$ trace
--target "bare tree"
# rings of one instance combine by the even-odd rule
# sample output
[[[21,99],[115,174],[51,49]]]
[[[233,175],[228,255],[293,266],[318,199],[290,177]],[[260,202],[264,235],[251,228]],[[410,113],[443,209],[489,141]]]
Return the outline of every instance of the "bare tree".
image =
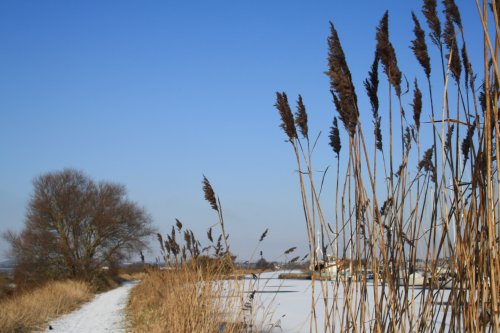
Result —
[[[48,173],[38,177],[33,181],[34,191],[28,205],[24,229],[18,234],[10,232],[5,235],[10,244],[12,256],[17,260],[19,270],[26,274],[23,279],[42,279],[58,277],[68,277],[91,278],[105,266],[113,266],[133,252],[137,253],[146,247],[148,239],[154,232],[149,215],[135,203],[127,199],[124,186],[107,182],[96,183],[82,172],[72,169],[66,169],[60,172]]]

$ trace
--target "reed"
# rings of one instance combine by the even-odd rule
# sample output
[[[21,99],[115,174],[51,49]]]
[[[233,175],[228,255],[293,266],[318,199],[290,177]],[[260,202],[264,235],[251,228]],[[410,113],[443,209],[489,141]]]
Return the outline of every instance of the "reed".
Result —
[[[481,95],[476,93],[476,79],[467,51],[459,9],[453,0],[444,0],[442,11],[434,0],[423,0],[422,10],[429,32],[420,24],[419,15],[412,12],[414,38],[409,44],[427,80],[429,100],[425,101],[417,79],[413,80],[412,119],[407,120],[404,111],[406,103],[401,85],[403,75],[398,65],[396,51],[389,38],[389,12],[385,13],[376,30],[376,48],[374,60],[364,85],[371,106],[373,131],[372,149],[366,145],[365,128],[360,117],[355,89],[340,38],[334,26],[330,23],[328,71],[334,108],[349,138],[341,154],[341,136],[335,116],[330,133],[330,144],[338,160],[334,210],[336,226],[332,228],[326,221],[312,171],[312,154],[308,148],[311,131],[307,126],[302,96],[298,96],[298,111],[294,122],[285,92],[278,93],[276,105],[282,120],[282,127],[290,142],[297,162],[299,184],[306,225],[312,274],[320,274],[327,250],[334,254],[340,272],[329,281],[320,282],[322,301],[312,301],[310,331],[366,331],[387,332],[480,331],[499,332],[500,242],[500,186],[497,157],[500,152],[498,105],[500,74],[498,67],[499,37],[499,1],[493,1],[492,6],[476,1],[484,33],[484,69]],[[442,66],[444,94],[438,102],[431,83],[436,83],[432,70],[433,60]],[[379,62],[383,69],[389,90],[386,99],[379,96]],[[431,59],[426,42],[427,34],[439,53],[438,59]],[[394,146],[393,129],[397,125],[401,129],[401,148]],[[424,135],[432,138],[433,144],[421,150],[421,139]],[[393,119],[393,98],[399,102],[399,120]],[[388,106],[388,115],[380,115],[378,106],[382,103]],[[316,314],[324,310],[326,321],[319,323]],[[382,154],[383,168],[377,168],[377,154]],[[384,151],[388,146],[390,154],[386,165]],[[340,158],[346,158],[343,172],[340,167]],[[441,109],[441,119],[436,119],[437,109]],[[297,136],[296,125],[303,137]],[[381,133],[384,127],[390,133]]]
[[[233,257],[229,249],[228,234],[226,234],[221,203],[208,179],[203,176],[202,189],[206,200],[217,215],[217,223],[211,226],[207,232],[208,246],[203,246],[201,240],[177,218],[166,239],[159,232],[157,236],[163,259],[163,264],[148,269],[143,274],[140,282],[133,290],[127,310],[133,332],[261,332],[269,316],[267,310],[259,311],[259,318],[256,314],[256,308],[262,309],[263,305],[259,304],[255,296],[257,286],[259,282],[258,276],[254,273],[254,279],[245,279],[247,272],[238,270],[235,266]],[[259,237],[258,244],[263,242],[270,230],[266,229]],[[220,234],[216,235],[217,225],[219,226]],[[295,249],[289,249],[287,253],[291,253]]]
[[[238,320],[238,314],[233,311],[239,305],[238,298],[224,289],[228,284],[213,272],[200,272],[185,267],[177,269],[161,270],[156,269],[148,271],[141,282],[133,289],[128,308],[128,313],[132,323],[134,332],[236,332],[243,327],[243,323]]]

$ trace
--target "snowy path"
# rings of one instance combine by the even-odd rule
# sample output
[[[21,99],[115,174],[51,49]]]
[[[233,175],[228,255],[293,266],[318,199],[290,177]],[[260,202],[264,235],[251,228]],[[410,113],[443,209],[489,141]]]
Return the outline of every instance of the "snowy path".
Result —
[[[129,294],[131,290],[137,282],[127,282],[122,286],[107,292],[98,295],[92,300],[73,312],[63,316],[49,324],[53,329],[44,331],[47,333],[59,332],[64,333],[86,333],[91,332],[95,333],[106,332],[125,332],[125,315],[124,311],[127,303]]]

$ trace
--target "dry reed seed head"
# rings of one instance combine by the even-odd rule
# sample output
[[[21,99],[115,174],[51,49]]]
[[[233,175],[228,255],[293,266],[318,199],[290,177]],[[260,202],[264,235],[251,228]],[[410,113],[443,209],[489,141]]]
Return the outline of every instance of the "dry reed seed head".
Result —
[[[289,263],[293,263],[299,260],[300,258],[300,256],[297,256],[293,258],[289,261]]]
[[[403,162],[398,168],[398,169],[394,174],[397,178],[401,177],[404,170],[406,166],[406,162]],[[406,150],[406,147],[405,148]]]
[[[440,21],[438,17],[436,8],[437,6],[436,0],[424,0],[424,3],[422,7],[422,11],[425,17],[426,17],[427,23],[432,32],[429,34],[432,42],[437,46],[440,47],[441,43],[441,36],[442,34]]]
[[[375,52],[374,60],[371,66],[371,68],[368,74],[368,78],[364,80],[364,85],[371,104],[374,128],[374,134],[376,142],[376,149],[382,152],[382,143],[381,122],[381,118],[378,112],[379,108],[378,89],[379,82],[378,75],[378,69],[380,58],[378,52]]]
[[[332,94],[332,99],[336,110],[340,113],[342,108],[340,104],[340,102],[338,98],[333,90],[330,90],[331,96]]]
[[[216,256],[220,256],[222,253],[222,235],[223,234],[219,235],[215,249],[215,254]]]
[[[176,225],[178,229],[178,231],[182,231],[181,230],[183,226],[179,219],[175,219],[176,221]]]
[[[409,151],[411,147],[411,143],[412,137],[410,129],[407,125],[405,128],[404,139],[404,144],[406,152],[408,152]]]
[[[430,58],[428,52],[427,45],[425,39],[425,33],[421,27],[420,23],[414,12],[412,10],[412,18],[414,22],[414,27],[413,31],[415,35],[415,40],[412,41],[411,49],[412,49],[418,61],[423,68],[427,78],[430,78],[431,71]]]
[[[282,122],[280,126],[284,131],[288,137],[291,143],[296,137],[297,139],[297,134],[293,116],[292,112],[289,105],[286,93],[282,92],[282,93],[277,92],[276,94],[277,98],[275,106],[279,112]]]
[[[260,237],[259,242],[262,242],[265,238],[267,235],[268,231],[267,227],[266,230],[262,233]]]
[[[207,178],[203,175],[203,189],[205,198],[210,204],[212,209],[219,211],[219,209],[216,198],[215,197],[215,193],[210,183]]]
[[[176,234],[174,226],[172,226],[171,234],[169,235],[168,236],[168,240],[169,246],[173,254],[176,256],[180,253],[180,247],[176,240]]]
[[[335,106],[339,115],[340,119],[343,123],[350,136],[354,136],[356,130],[358,119],[358,115],[357,98],[350,71],[347,64],[346,60],[337,32],[332,23],[330,22],[331,33],[328,39],[329,54],[328,55],[328,65],[329,69],[326,73],[330,78],[330,84]]]
[[[142,262],[144,265],[145,261],[145,257],[142,251],[143,250],[139,251],[140,256],[141,260],[141,264]]]
[[[483,114],[484,115],[486,111],[486,97],[484,81],[483,82],[482,87],[478,98]]]
[[[460,53],[457,44],[456,35],[452,19],[448,14],[446,17],[445,27],[443,35],[443,38],[449,52],[448,57],[452,56],[451,57],[450,64],[450,69],[453,76],[458,85],[460,81],[461,69]]]
[[[464,68],[464,82],[466,89],[468,86],[469,76],[472,75],[472,70],[471,65],[469,61],[468,55],[465,42],[464,43],[461,50],[463,66]]]
[[[389,198],[384,201],[382,206],[380,210],[380,214],[381,216],[385,216],[388,212],[388,209],[392,207],[393,202],[392,198]]]
[[[285,254],[289,254],[295,251],[296,247],[292,247],[288,249],[283,253]]]
[[[168,238],[168,246],[170,249],[171,253],[175,256],[177,256],[178,255],[180,251],[180,247],[178,243],[169,235]]]
[[[300,130],[304,138],[308,139],[308,119],[305,106],[302,99],[301,95],[299,95],[297,103],[297,111],[295,115],[295,123],[296,125]]]
[[[387,10],[378,25],[376,35],[377,44],[376,49],[382,63],[389,82],[395,89],[397,96],[401,96],[401,86],[402,76],[401,72],[398,67],[395,51],[389,39],[389,28],[388,24],[389,14]]]
[[[378,67],[380,58],[377,52],[375,52],[374,60],[372,64],[371,69],[368,74],[368,78],[364,81],[364,85],[372,107],[372,111],[374,127],[374,134],[376,141],[376,149],[382,152],[382,143],[381,122],[381,118],[378,112],[379,107],[378,90],[379,79],[378,78]]]
[[[330,143],[329,143],[335,153],[336,153],[337,157],[339,157],[339,155],[341,148],[341,141],[339,133],[337,118],[335,116],[333,119],[333,125],[332,125],[329,137],[330,139]]]
[[[434,149],[434,146],[432,146],[432,147],[426,150],[422,159],[419,163],[418,165],[418,169],[421,170],[423,169],[425,172],[429,172],[429,171],[433,172],[434,170],[434,166],[432,162],[432,158]]]
[[[379,57],[377,52],[375,52],[375,57],[370,70],[368,74],[368,78],[364,80],[364,85],[372,107],[372,112],[374,118],[378,116],[379,105],[378,92],[379,79],[378,78],[378,73]]]
[[[172,226],[171,233],[171,239],[175,241],[176,234],[174,226]]]
[[[187,257],[187,254],[186,249],[184,246],[181,251],[181,254],[184,261],[186,261]]]
[[[198,257],[200,253],[200,249],[201,245],[200,241],[196,239],[192,231],[191,232],[191,238],[193,242],[194,251],[194,255],[197,257]]]
[[[184,238],[186,245],[187,248],[190,249],[191,249],[192,246],[191,241],[191,235],[187,229],[184,233]]]
[[[171,252],[170,242],[168,241],[164,241],[165,248],[167,253],[167,257],[169,257],[169,256],[172,251]],[[170,238],[171,237],[167,237],[169,241]]]
[[[303,261],[307,259],[309,255],[310,254],[308,254],[304,255],[301,259],[301,261]]]
[[[212,228],[208,228],[210,229],[207,231],[207,236],[210,241],[211,242],[213,243]]]
[[[414,94],[412,107],[413,109],[413,117],[417,131],[421,130],[420,129],[420,121],[422,109],[422,94],[418,86],[417,80],[415,78],[414,83],[415,87],[414,88]]]
[[[467,130],[467,132],[466,136],[462,142],[461,147],[461,149],[464,161],[464,165],[465,165],[469,157],[469,152],[472,145],[472,142],[473,136],[476,128],[475,123],[470,124]]]
[[[448,129],[446,136],[445,143],[445,149],[448,151],[452,150],[451,149],[451,141],[454,129],[454,124],[452,124]]]
[[[160,245],[162,252],[165,252],[165,249],[163,243],[163,238],[161,234],[159,233],[157,233],[157,238],[160,244]]]
[[[383,150],[382,134],[381,129],[381,118],[380,116],[375,119],[374,120],[374,133],[376,141],[376,149],[378,149],[381,153]]]
[[[452,19],[453,22],[461,29],[462,29],[462,23],[460,13],[458,8],[454,0],[443,0],[443,5],[444,3],[445,8],[443,12]]]

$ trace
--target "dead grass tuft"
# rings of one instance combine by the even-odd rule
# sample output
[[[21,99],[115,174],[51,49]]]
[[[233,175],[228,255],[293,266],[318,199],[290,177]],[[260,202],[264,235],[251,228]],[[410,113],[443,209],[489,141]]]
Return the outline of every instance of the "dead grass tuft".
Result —
[[[28,332],[39,328],[49,320],[61,315],[72,311],[79,305],[91,298],[93,294],[92,289],[88,283],[84,282],[67,280],[63,281],[50,282],[42,287],[28,291],[22,293],[0,301],[0,332]]]
[[[133,332],[231,332],[235,332],[241,329],[242,321],[236,319],[239,315],[235,309],[241,308],[237,295],[231,291],[231,286],[237,286],[237,283],[230,283],[221,279],[218,275],[198,270],[185,267],[174,269],[161,270],[155,269],[146,273],[140,283],[133,289],[127,311],[133,327]]]

